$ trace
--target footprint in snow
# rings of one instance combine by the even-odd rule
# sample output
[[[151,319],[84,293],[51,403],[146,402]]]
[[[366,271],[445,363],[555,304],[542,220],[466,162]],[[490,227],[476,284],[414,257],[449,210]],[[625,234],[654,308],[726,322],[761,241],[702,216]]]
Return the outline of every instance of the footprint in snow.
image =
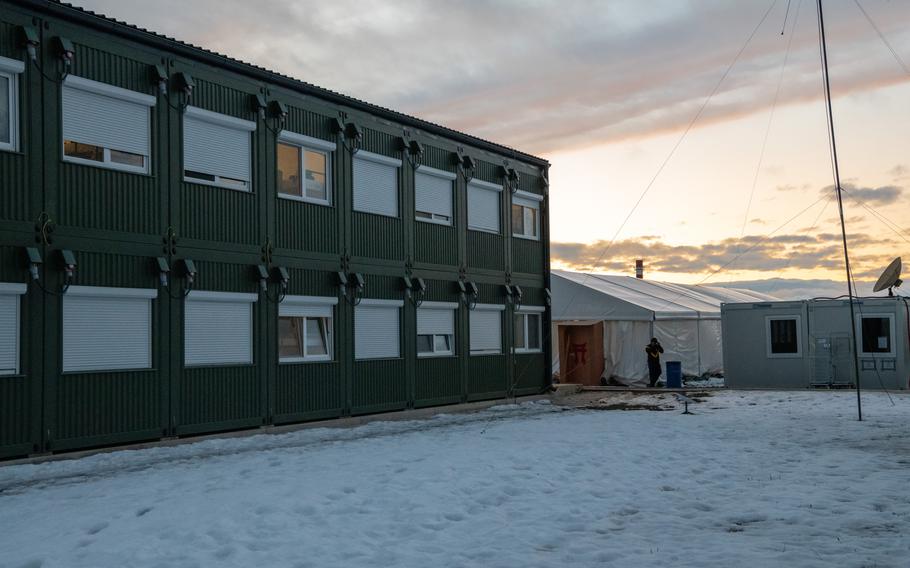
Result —
[[[92,535],[97,534],[109,526],[108,522],[100,522],[90,527],[86,530],[87,534]]]
[[[144,507],[135,512],[135,516],[137,517],[141,517],[152,511],[153,507]]]

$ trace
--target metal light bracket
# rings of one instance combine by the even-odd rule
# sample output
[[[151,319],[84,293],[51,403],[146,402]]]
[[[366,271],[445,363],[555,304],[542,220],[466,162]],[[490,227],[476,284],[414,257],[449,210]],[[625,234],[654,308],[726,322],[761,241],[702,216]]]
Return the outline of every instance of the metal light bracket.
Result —
[[[259,283],[259,287],[261,292],[267,292],[268,288],[269,275],[269,271],[267,267],[263,264],[254,265],[254,275]]]
[[[159,92],[163,95],[167,94],[169,78],[165,65],[161,64],[158,64],[151,67],[151,79],[153,84],[157,85]]]
[[[169,283],[169,279],[170,267],[165,257],[160,256],[156,258],[156,263],[159,276],[159,282],[162,287],[167,287]]]
[[[75,49],[72,41],[65,37],[61,36],[55,36],[52,44],[58,56],[64,64],[66,70],[68,71],[72,64],[75,58]]]
[[[258,93],[250,96],[250,102],[253,112],[257,113],[260,119],[265,119],[268,106],[268,104],[264,95]]]
[[[43,262],[39,249],[36,247],[26,247],[25,249],[30,277],[34,281],[39,281],[39,269]]]
[[[22,39],[22,44],[26,48],[29,59],[34,62],[37,62],[37,51],[40,45],[40,41],[37,29],[32,26],[20,26],[20,35]]]

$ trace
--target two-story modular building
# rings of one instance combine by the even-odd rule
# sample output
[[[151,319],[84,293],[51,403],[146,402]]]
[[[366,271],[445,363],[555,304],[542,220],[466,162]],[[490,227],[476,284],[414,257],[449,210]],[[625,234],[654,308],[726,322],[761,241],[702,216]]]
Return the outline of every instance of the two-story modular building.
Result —
[[[548,161],[318,87],[67,5],[46,0],[0,0],[0,458],[534,393],[550,384],[549,315]]]

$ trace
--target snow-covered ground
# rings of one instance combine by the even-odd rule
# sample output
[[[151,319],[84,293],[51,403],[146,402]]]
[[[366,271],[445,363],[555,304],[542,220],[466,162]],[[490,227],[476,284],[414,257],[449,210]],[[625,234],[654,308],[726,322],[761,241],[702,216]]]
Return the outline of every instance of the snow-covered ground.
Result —
[[[383,422],[352,429],[316,429],[282,435],[206,441],[177,447],[118,452],[41,465],[0,467],[0,567],[105,567],[504,566],[800,566],[908,566],[910,547],[910,395],[895,395],[895,407],[880,392],[864,395],[866,422],[855,421],[853,392],[715,392],[686,417],[677,412],[570,410],[540,403],[506,406],[476,414],[443,416],[420,422]]]

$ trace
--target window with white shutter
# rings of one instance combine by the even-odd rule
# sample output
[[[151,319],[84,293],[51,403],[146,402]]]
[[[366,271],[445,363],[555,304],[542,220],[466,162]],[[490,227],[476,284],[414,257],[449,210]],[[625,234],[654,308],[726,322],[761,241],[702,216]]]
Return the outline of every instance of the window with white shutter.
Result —
[[[68,372],[142,369],[151,368],[152,300],[157,297],[157,290],[151,289],[116,288],[80,286],[70,286],[62,298],[62,371]]]
[[[7,375],[15,375],[19,373],[20,347],[21,297],[26,291],[26,285],[17,283],[0,283],[0,376]]]
[[[542,196],[523,191],[518,191],[513,194],[512,201],[512,233],[514,237],[535,240],[540,240],[540,222],[539,213],[540,203]]]
[[[514,348],[516,353],[525,353],[538,352],[542,351],[542,315],[546,308],[535,306],[522,306],[520,310],[514,314],[514,325],[513,329],[514,337]]]
[[[357,211],[378,214],[391,217],[399,217],[399,170],[402,161],[380,155],[360,150],[354,155],[353,166],[353,208]]]
[[[474,310],[469,312],[470,351],[472,355],[495,354],[502,354],[502,315],[505,308],[501,305],[485,304],[477,304]]]
[[[364,299],[355,308],[354,332],[355,338],[355,359],[364,359],[396,358],[400,357],[400,310],[403,305],[403,301],[389,300],[370,300]]]
[[[253,362],[252,314],[253,304],[259,299],[257,294],[223,292],[193,291],[186,297],[184,313],[184,361],[186,366],[196,366],[242,364],[249,364]]]
[[[151,107],[155,106],[156,100],[153,96],[70,75],[65,80],[62,87],[62,118],[63,160],[71,162],[142,173],[149,173],[151,140]]]
[[[424,166],[420,166],[415,174],[415,216],[418,221],[437,223],[452,226],[454,217],[453,210],[453,186],[456,175],[449,172]]]
[[[455,315],[458,304],[445,302],[423,302],[417,310],[417,348],[418,356],[424,357],[453,355],[455,351]]]
[[[468,185],[467,191],[468,207],[468,229],[500,234],[501,204],[501,198],[502,186],[479,180],[472,180]]]
[[[256,130],[256,123],[190,106],[186,110],[183,117],[184,169],[184,179],[189,182],[245,191],[251,191],[252,132]]]
[[[326,205],[332,205],[332,154],[335,149],[335,143],[283,130],[279,137],[277,148],[278,180],[278,197]]]
[[[279,362],[285,363],[333,360],[334,346],[333,332],[334,308],[338,300],[333,297],[287,296],[279,306]]]
[[[18,151],[19,125],[19,106],[18,102],[19,86],[19,75],[26,69],[23,61],[0,57],[0,151]]]

